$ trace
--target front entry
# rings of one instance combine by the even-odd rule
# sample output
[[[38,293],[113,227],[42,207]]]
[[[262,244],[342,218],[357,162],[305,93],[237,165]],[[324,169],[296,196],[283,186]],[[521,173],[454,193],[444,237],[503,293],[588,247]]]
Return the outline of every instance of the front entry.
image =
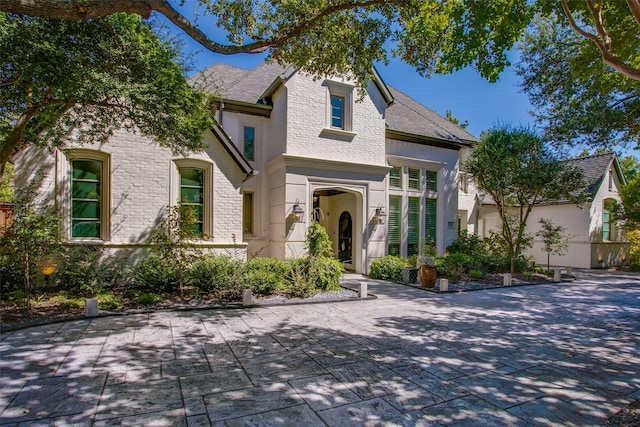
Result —
[[[352,264],[352,241],[353,228],[351,216],[346,210],[340,216],[338,226],[339,233],[338,250],[338,259],[345,264]]]

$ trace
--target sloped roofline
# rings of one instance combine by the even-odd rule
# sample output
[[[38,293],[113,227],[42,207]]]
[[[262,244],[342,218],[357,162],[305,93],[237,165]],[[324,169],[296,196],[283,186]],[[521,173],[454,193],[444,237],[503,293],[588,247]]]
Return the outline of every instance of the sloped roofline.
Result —
[[[245,157],[233,143],[229,137],[219,125],[214,125],[210,129],[214,136],[221,144],[237,165],[245,175],[245,180],[253,176],[257,175],[258,172],[253,169]]]
[[[293,66],[289,66],[284,73],[280,74],[263,93],[260,97],[258,101],[264,101],[273,95],[280,86],[295,74],[298,70]],[[388,107],[394,102],[394,99],[386,84],[373,66],[372,71],[373,78],[372,81],[376,86],[382,95]]]

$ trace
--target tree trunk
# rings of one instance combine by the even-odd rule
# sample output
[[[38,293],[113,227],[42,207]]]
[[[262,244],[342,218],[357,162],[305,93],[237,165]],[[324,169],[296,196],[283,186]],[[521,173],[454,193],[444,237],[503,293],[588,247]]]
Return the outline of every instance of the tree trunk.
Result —
[[[29,256],[28,251],[25,251],[24,256],[24,282],[26,298],[26,306],[29,312],[31,311],[30,295],[29,266]]]

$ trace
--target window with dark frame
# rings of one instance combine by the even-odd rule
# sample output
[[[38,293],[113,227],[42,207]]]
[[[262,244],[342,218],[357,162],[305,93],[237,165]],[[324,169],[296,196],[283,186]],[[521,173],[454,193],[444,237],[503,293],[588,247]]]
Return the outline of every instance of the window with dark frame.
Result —
[[[100,238],[101,234],[102,208],[101,209],[102,187],[102,162],[97,160],[75,160],[71,161],[72,171],[71,194],[71,238]]]
[[[195,225],[192,231],[193,235],[199,237],[203,236],[204,212],[204,170],[196,168],[179,168],[180,178],[180,202],[181,206],[190,208],[195,217]]]
[[[251,161],[255,160],[255,127],[245,126],[244,129],[244,155],[246,159]]]

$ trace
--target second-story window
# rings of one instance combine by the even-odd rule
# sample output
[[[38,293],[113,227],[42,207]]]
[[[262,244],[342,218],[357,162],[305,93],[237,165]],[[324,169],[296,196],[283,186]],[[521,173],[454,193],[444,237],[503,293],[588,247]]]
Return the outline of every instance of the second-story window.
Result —
[[[340,96],[335,96],[333,95],[330,97],[331,101],[331,127],[340,129],[344,129],[344,116],[345,98]]]
[[[245,126],[244,129],[244,155],[247,160],[255,160],[255,127]]]

